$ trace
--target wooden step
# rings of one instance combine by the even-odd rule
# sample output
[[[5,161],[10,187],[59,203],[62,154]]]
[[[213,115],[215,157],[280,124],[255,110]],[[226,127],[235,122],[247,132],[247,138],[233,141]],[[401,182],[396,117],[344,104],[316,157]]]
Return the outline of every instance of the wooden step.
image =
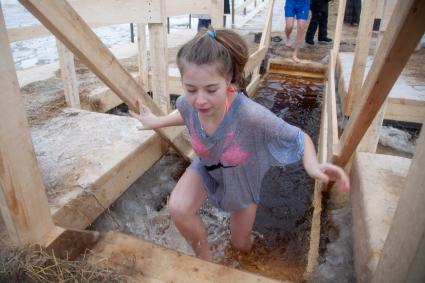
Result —
[[[43,180],[48,192],[50,209],[56,224],[68,228],[83,229],[89,225],[115,201],[130,185],[156,162],[167,150],[167,146],[158,135],[151,131],[138,131],[135,127],[140,124],[135,118],[98,113],[68,108],[59,112],[57,116],[49,119],[42,125],[34,126],[31,130],[32,137],[37,159],[43,176]],[[177,136],[181,130],[177,127],[169,128],[173,135]]]
[[[200,283],[205,282],[260,283],[271,283],[282,282],[276,280],[238,270],[211,262],[205,261],[195,257],[186,255],[180,252],[159,246],[147,241],[143,240],[114,231],[110,231],[102,237],[93,249],[93,254],[89,256],[89,261],[98,265],[110,268],[123,275],[129,276],[139,282],[159,282],[188,283],[196,282]]]
[[[386,239],[393,220],[394,214],[398,204],[399,198],[405,187],[407,174],[410,166],[411,160],[406,158],[386,155],[358,152],[353,162],[351,177],[352,186],[351,191],[351,195],[353,222],[353,232],[355,265],[358,282],[370,282],[372,275],[376,269]]]

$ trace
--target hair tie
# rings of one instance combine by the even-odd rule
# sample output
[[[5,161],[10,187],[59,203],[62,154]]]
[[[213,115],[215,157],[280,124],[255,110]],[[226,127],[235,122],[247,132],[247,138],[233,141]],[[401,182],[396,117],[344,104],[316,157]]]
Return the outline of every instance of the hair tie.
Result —
[[[214,30],[208,30],[207,33],[212,39],[216,39],[216,31]]]

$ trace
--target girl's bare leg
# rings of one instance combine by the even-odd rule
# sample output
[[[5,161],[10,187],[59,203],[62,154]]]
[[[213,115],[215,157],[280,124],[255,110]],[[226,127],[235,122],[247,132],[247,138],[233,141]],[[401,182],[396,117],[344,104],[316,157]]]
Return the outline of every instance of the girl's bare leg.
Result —
[[[289,17],[285,18],[286,23],[285,26],[285,33],[286,37],[285,44],[286,47],[291,47],[291,45],[290,36],[293,28],[294,18],[292,17]]]
[[[299,51],[304,38],[305,26],[307,21],[305,20],[297,20],[297,31],[295,45],[295,49],[293,53],[292,59],[296,62],[298,63],[302,61],[298,58]]]
[[[199,174],[194,170],[188,169],[182,176],[173,190],[170,197],[169,206],[171,217],[179,231],[191,246],[197,256],[207,260],[212,260],[212,254],[210,246],[207,239],[207,232],[204,224],[198,213],[199,209],[206,199],[207,195],[203,187]]]
[[[231,243],[233,247],[241,251],[245,251],[246,252],[251,250],[252,244],[251,232],[255,219],[256,212],[257,208],[257,204],[252,203],[246,208],[244,208],[232,213],[230,220],[231,236]]]

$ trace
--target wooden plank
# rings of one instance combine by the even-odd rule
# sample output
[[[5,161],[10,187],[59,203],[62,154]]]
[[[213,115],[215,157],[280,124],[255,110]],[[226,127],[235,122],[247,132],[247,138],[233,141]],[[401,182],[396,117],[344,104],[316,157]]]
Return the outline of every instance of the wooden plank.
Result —
[[[146,25],[144,24],[137,24],[137,32],[138,54],[139,77],[139,82],[143,85],[145,90],[150,91],[151,89],[148,76],[149,76],[149,60],[147,48],[147,44]]]
[[[384,114],[386,109],[386,105],[387,103],[385,102],[372,122],[370,126],[359,144],[357,148],[357,151],[364,152],[376,153],[377,148],[378,146],[380,134],[380,130],[384,119]]]
[[[384,10],[382,12],[381,22],[380,25],[380,30],[378,34],[378,37],[376,45],[375,54],[379,46],[382,41],[383,35],[387,29],[387,27],[392,15],[396,4],[398,0],[385,0],[384,6]]]
[[[65,98],[68,106],[74,108],[81,108],[80,104],[79,89],[77,80],[76,75],[74,59],[73,55],[60,41],[56,40],[57,47],[60,65],[61,75],[64,87]]]
[[[268,49],[269,48],[263,47],[251,54],[247,63],[245,66],[244,70],[245,74],[249,74],[254,68],[259,67],[259,66],[267,53]]]
[[[274,0],[270,0],[268,3],[267,11],[266,15],[265,24],[263,30],[262,35],[258,49],[259,50],[263,49],[261,48],[266,48],[266,50],[268,50],[270,43],[270,39],[272,24],[272,20],[274,4]],[[259,72],[260,67],[256,67],[253,72],[253,76],[257,75]]]
[[[367,59],[369,54],[370,44],[372,33],[372,29],[378,4],[378,0],[365,0],[362,4],[362,9],[356,42],[354,58],[348,92],[348,96],[343,106],[344,108],[343,112],[347,115],[351,115],[352,110],[354,105],[361,95],[361,89],[363,82],[366,66]]]
[[[425,165],[425,133],[422,129],[417,145],[407,178],[407,185],[405,191],[401,194],[391,227],[385,242],[382,254],[375,273],[371,282],[425,282],[425,274],[423,270],[425,255],[425,175],[423,174]]]
[[[114,56],[84,21],[72,8],[65,0],[20,0],[21,3],[60,40],[84,63],[134,111],[138,111],[136,103],[138,99],[142,99],[143,103],[152,110],[155,115],[164,115],[161,111],[138,83],[120,64]],[[189,143],[175,145],[170,144],[181,156],[188,160],[188,155],[192,150]],[[171,143],[167,133],[168,129],[157,129],[156,132],[163,138]]]
[[[423,35],[425,27],[425,1],[415,0],[399,1],[396,8],[397,12],[392,18],[388,27],[388,31],[384,36],[382,43],[379,47],[378,54],[372,65],[362,89],[364,95],[355,108],[341,138],[341,154],[333,159],[334,163],[343,166],[347,163],[362,138],[387,97],[396,80],[407,62],[411,54],[414,50],[419,39]]]
[[[330,60],[328,66],[328,82],[327,87],[328,85],[327,96],[327,107],[328,119],[327,117],[328,125],[328,132],[327,136],[328,138],[327,143],[328,147],[327,152],[327,160],[330,161],[335,153],[334,148],[339,142],[338,128],[337,113],[336,104],[335,81],[335,65],[334,61],[336,60],[333,52],[330,50]]]
[[[153,100],[163,113],[170,113],[170,98],[168,90],[168,61],[167,38],[167,32],[165,22],[166,22],[165,11],[165,0],[159,0],[163,17],[163,23],[148,24],[150,45],[150,64],[152,72],[152,77],[151,84],[153,96]]]
[[[210,0],[211,5],[210,3],[211,25],[216,29],[221,29],[225,26],[223,26],[224,5],[224,0]]]
[[[342,34],[343,22],[345,12],[346,4],[346,0],[339,0],[336,24],[335,28],[334,37],[334,42],[332,50],[336,56],[339,52],[340,44]]]
[[[82,192],[58,210],[54,212],[53,217],[56,225],[69,228],[78,229],[84,229],[89,225],[113,203],[129,186],[147,170],[166,152],[167,148],[161,141],[157,135],[153,135],[147,140],[131,154],[118,163],[110,170],[98,178],[96,182],[90,185],[91,190]]]
[[[0,115],[0,210],[10,238],[15,245],[24,245],[37,241],[54,228],[40,171],[36,159],[29,126],[26,117],[23,99],[20,92],[10,48],[2,10],[0,8],[0,62],[0,86],[1,92]]]
[[[166,16],[169,17],[173,16],[189,14],[189,13],[194,14],[211,14],[211,7],[212,1],[210,0],[201,1],[197,0],[178,0],[180,1],[172,0],[167,0],[165,5],[166,9]],[[224,8],[224,3],[223,6]]]
[[[43,247],[46,252],[58,258],[69,260],[73,260],[87,251],[92,249],[99,239],[100,233],[96,231],[90,231],[74,229],[67,229],[57,226],[53,230],[40,241],[36,244]]]
[[[246,88],[246,91],[249,97],[253,97],[255,94],[259,86],[261,77],[260,75],[256,75],[255,77],[254,75],[250,83]]]
[[[318,181],[315,181],[314,191],[313,196],[313,211],[311,223],[310,238],[310,244],[308,253],[307,258],[307,265],[304,277],[304,279],[308,281],[309,278],[317,265],[319,256],[320,234],[322,203],[322,194],[323,184]],[[327,82],[325,81],[323,98],[322,102],[321,121],[318,150],[318,159],[321,164],[327,162],[327,145],[328,127],[327,100],[329,99]]]
[[[196,282],[200,283],[211,282],[257,283],[276,282],[283,282],[238,270],[222,265],[202,260],[192,256],[188,256],[176,251],[159,246],[147,241],[139,239],[117,232],[108,232],[104,237],[93,249],[94,253],[89,257],[89,261],[102,266],[111,268],[120,273],[132,277],[137,281],[142,280],[146,277],[153,278],[167,282],[181,283]]]
[[[97,0],[68,0],[69,3],[74,9],[86,22],[96,24],[108,24],[137,23],[162,23],[162,18],[160,8],[159,1],[149,0],[102,0],[102,4],[101,6]]]

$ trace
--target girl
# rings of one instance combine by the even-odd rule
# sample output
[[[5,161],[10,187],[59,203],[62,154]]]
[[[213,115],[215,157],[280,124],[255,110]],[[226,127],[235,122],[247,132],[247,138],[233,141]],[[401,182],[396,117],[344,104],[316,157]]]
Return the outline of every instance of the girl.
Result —
[[[199,257],[211,260],[212,255],[205,227],[197,211],[207,199],[215,206],[230,213],[231,243],[238,250],[249,251],[252,245],[251,232],[259,199],[262,178],[272,165],[283,165],[295,162],[302,158],[307,172],[310,176],[324,182],[335,181],[346,191],[349,186],[348,178],[342,169],[330,164],[318,164],[314,147],[310,137],[297,128],[288,124],[265,108],[246,97],[243,93],[235,91],[232,85],[244,90],[243,77],[244,67],[248,59],[248,49],[242,38],[232,30],[203,30],[193,39],[184,45],[177,54],[177,64],[180,71],[185,95],[178,98],[177,103],[178,112],[161,117],[153,115],[150,110],[139,101],[139,114],[130,113],[141,122],[140,130],[179,125],[186,125],[190,133],[192,146],[198,157],[186,171],[178,182],[171,195],[169,205],[171,216],[177,227]]]

